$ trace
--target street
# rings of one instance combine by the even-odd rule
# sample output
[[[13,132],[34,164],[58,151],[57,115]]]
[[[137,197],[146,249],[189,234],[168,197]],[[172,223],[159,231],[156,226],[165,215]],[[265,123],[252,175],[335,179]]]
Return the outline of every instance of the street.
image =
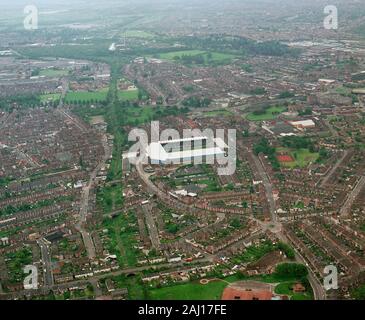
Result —
[[[41,239],[37,241],[37,242],[40,248],[41,252],[44,274],[44,286],[46,287],[50,287],[54,285],[54,282],[52,269],[52,265],[48,244],[47,244],[45,239]]]

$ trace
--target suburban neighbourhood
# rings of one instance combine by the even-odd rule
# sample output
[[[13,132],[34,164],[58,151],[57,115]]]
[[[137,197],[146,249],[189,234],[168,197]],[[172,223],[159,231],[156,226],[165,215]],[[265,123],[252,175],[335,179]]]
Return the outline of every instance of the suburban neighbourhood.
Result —
[[[0,20],[0,220],[0,300],[364,300],[365,296],[365,31],[363,1],[340,2],[342,25],[334,31],[323,27],[325,1],[309,1],[295,6],[288,0],[286,5],[266,7],[262,1],[252,2],[234,0],[229,4],[213,0],[209,11],[205,2],[175,1],[168,13],[162,0],[148,10],[144,0],[139,0],[124,12],[120,22],[116,12],[124,7],[96,4],[88,15],[81,13],[82,4],[75,0],[64,12],[56,5],[43,6],[38,29],[29,32],[8,19]],[[8,16],[16,17],[24,12],[7,5]],[[23,271],[28,266],[37,273]],[[235,170],[226,170],[231,163]]]

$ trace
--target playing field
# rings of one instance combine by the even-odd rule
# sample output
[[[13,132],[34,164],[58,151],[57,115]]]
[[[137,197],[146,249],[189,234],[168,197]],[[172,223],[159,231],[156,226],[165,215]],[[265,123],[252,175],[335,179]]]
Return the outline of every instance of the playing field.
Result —
[[[211,52],[211,61],[216,62],[222,62],[229,61],[235,58],[237,56],[230,54],[215,52]]]
[[[68,92],[65,99],[66,103],[77,103],[81,102],[81,103],[85,102],[89,103],[94,102],[101,102],[106,101],[108,93],[109,88],[103,88],[103,89],[96,91],[92,92],[86,91]],[[134,90],[127,90],[119,91],[118,94],[119,99],[123,101],[129,100],[130,101],[138,100],[138,89]]]
[[[134,38],[147,39],[151,39],[155,37],[156,36],[152,33],[144,31],[136,30],[129,30],[124,33],[122,33],[122,36],[126,36],[128,38]]]
[[[269,108],[268,108],[265,113],[256,115],[253,112],[247,115],[246,119],[250,121],[267,121],[276,119],[278,116],[280,114],[286,110],[286,108],[281,106],[273,106]]]
[[[86,91],[72,91],[67,93],[65,100],[66,103],[72,103],[87,102],[91,103],[92,102],[98,102],[105,101],[107,97],[108,92],[108,88],[103,88],[103,89],[96,91],[92,92]]]
[[[235,274],[224,279],[219,279],[211,281],[207,284],[202,284],[198,281],[161,288],[156,288],[148,290],[148,298],[152,300],[220,300],[224,290],[227,286],[238,281],[244,281]],[[294,279],[287,280],[283,278],[270,275],[266,277],[253,277],[246,280],[253,280],[268,283],[278,284],[275,289],[275,293],[289,295],[292,300],[309,300],[313,299],[312,293],[309,291],[302,293],[292,293],[291,287],[294,283],[299,282]]]
[[[130,101],[138,100],[138,93],[139,93],[138,89],[134,89],[136,90],[130,90],[118,91],[118,98],[123,101],[129,100]]]
[[[155,113],[158,109],[159,108],[148,107],[150,106],[144,106],[146,107],[138,108],[131,107],[124,109],[125,113],[126,121],[129,124],[141,124],[150,121]]]
[[[232,276],[222,280],[214,280],[206,284],[202,284],[198,281],[168,287],[153,289],[149,291],[149,298],[153,300],[220,300],[224,289],[231,283],[239,280],[236,276]]]
[[[289,160],[289,157],[291,157],[293,161],[280,161],[280,156],[278,156],[278,159],[282,166],[290,168],[295,168],[297,167],[302,168],[306,167],[311,163],[315,162],[318,158],[319,157],[319,153],[312,153],[307,149],[302,149],[294,150],[287,148],[278,148],[276,151],[281,154],[285,154],[289,156],[284,159]]]
[[[289,155],[281,155],[277,156],[279,162],[291,162],[296,161]]]
[[[221,116],[226,117],[231,116],[234,114],[231,111],[227,110],[216,110],[212,111],[209,111],[204,113],[203,115],[209,117],[216,117]]]
[[[40,77],[41,76],[52,77],[56,77],[65,76],[69,74],[69,72],[68,70],[56,69],[44,69],[39,72]]]
[[[165,53],[158,54],[161,59],[172,60],[174,60],[174,58],[178,57],[180,58],[185,55],[186,56],[194,56],[205,53],[205,51],[197,50],[187,50],[183,51],[176,51]]]
[[[165,53],[162,53],[158,55],[160,59],[171,60],[176,60],[177,58],[181,58],[184,56],[189,56],[193,57],[195,56],[202,55],[204,58],[205,64],[214,63],[218,63],[229,62],[236,57],[235,55],[223,53],[215,52],[208,52],[200,50],[186,50],[182,51],[177,51]]]

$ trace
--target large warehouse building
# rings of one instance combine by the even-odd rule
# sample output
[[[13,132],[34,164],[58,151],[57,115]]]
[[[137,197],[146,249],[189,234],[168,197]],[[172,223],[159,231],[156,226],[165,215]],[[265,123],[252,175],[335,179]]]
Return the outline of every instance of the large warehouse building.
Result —
[[[227,153],[228,147],[221,138],[215,138],[211,139],[201,136],[199,137],[195,137],[180,139],[155,142],[150,144],[147,149],[147,154],[150,160],[151,164],[167,164],[190,163],[201,161],[202,163],[206,162],[207,157],[211,157],[216,159],[220,157],[224,157]]]

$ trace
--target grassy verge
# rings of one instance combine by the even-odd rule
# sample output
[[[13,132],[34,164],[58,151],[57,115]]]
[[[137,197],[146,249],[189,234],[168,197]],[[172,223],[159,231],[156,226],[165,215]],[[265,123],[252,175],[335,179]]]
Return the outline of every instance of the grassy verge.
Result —
[[[269,108],[268,107],[265,111],[261,111],[253,112],[247,115],[246,119],[250,121],[267,121],[276,119],[280,114],[286,110],[286,108],[281,106],[273,106]]]
[[[117,256],[119,264],[124,267],[131,266],[135,266],[137,262],[137,250],[133,247],[137,244],[136,237],[138,233],[138,228],[135,214],[131,212],[125,215],[120,215],[112,219],[106,218],[103,223],[103,229],[107,229],[108,233],[109,241],[107,247],[110,253],[114,254]]]

